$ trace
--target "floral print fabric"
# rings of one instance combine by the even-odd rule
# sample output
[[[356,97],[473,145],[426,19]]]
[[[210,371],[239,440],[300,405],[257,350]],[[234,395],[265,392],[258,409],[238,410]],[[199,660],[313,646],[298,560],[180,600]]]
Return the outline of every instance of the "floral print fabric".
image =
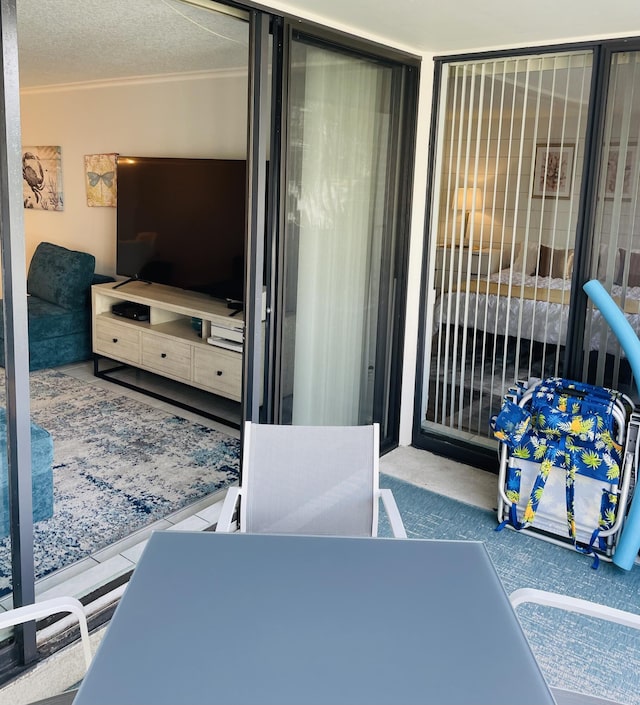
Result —
[[[520,403],[528,388],[521,383],[507,395],[499,415],[492,420],[493,435],[508,446],[511,460],[505,493],[513,504],[509,522],[517,528],[523,528],[533,522],[549,473],[553,467],[564,469],[566,478],[566,501],[568,534],[575,544],[574,487],[576,474],[582,474],[603,482],[602,498],[599,525],[594,528],[591,544],[596,540],[598,532],[610,528],[615,521],[617,505],[616,487],[619,483],[622,446],[617,442],[613,413],[614,405],[621,395],[616,391],[559,378],[549,378],[538,384],[528,402]],[[529,460],[540,464],[540,469],[525,507],[522,522],[518,522],[515,508],[520,500],[520,473],[517,460]]]

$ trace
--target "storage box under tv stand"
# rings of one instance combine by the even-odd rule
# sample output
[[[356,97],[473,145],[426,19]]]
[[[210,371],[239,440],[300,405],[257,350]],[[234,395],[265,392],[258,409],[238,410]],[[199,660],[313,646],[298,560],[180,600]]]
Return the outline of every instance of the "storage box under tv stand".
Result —
[[[230,310],[225,303],[203,294],[154,283],[150,284],[140,281],[132,281],[114,290],[113,282],[92,286],[92,341],[94,356],[94,375],[123,384],[110,373],[124,365],[135,367],[228,399],[238,403],[242,399],[242,342],[244,331],[243,313]],[[125,301],[149,306],[149,321],[141,321],[118,316],[111,312],[112,305]],[[123,364],[116,368],[100,369],[103,358]],[[220,345],[212,345],[206,341],[211,336],[212,326],[220,338]],[[201,321],[201,330],[194,328],[194,318]],[[229,421],[201,411],[206,415],[229,424]],[[228,330],[228,341],[221,336]],[[134,384],[126,383],[125,386],[137,388]]]

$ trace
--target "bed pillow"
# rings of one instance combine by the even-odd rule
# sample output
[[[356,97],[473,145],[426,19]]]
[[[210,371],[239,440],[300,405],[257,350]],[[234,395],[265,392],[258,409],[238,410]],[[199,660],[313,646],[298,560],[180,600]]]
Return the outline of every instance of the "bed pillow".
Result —
[[[610,244],[600,244],[597,273],[597,279],[602,282],[606,280],[610,254]],[[614,278],[618,276],[620,257],[620,250],[615,250],[615,261],[613,264],[613,274]]]
[[[556,278],[567,279],[571,278],[573,266],[574,250],[555,249],[541,244],[537,271],[539,276],[548,276],[552,278]]]
[[[519,243],[517,246],[516,255],[513,266],[513,271],[527,275],[532,275],[535,273],[538,261],[538,248],[537,243]]]
[[[640,286],[640,252],[631,251],[630,256],[628,276],[626,283],[626,287],[636,287]],[[624,280],[624,272],[627,254],[627,250],[623,248],[619,248],[618,252],[619,258],[619,263],[617,268],[617,272],[614,283],[618,285],[622,285]]]

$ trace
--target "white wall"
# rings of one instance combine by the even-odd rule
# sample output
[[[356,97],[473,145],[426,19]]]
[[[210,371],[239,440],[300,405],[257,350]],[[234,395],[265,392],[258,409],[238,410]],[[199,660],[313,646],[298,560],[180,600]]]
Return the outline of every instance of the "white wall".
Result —
[[[70,248],[90,252],[96,256],[96,272],[115,274],[116,234],[116,208],[87,207],[85,186],[84,155],[113,152],[135,156],[160,156],[245,158],[247,145],[247,102],[248,88],[246,74],[225,72],[176,78],[94,84],[57,89],[23,92],[21,98],[22,146],[61,146],[64,211],[58,212],[26,209],[24,213],[27,264],[39,242],[48,241]]]
[[[425,219],[428,161],[434,68],[432,54],[425,54],[422,58],[419,92],[417,133],[410,236],[410,245],[407,282],[407,300],[401,396],[399,440],[400,445],[410,445],[412,440],[413,419],[416,377],[418,334],[420,324],[419,309],[423,291],[421,275],[424,253]]]

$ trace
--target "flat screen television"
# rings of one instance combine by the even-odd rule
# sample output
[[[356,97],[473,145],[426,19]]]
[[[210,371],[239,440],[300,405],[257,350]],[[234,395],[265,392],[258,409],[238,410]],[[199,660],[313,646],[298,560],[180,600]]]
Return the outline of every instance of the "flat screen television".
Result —
[[[245,247],[246,215],[246,160],[169,158],[117,156],[117,261],[116,270],[118,275],[205,293],[217,298],[242,301]]]

